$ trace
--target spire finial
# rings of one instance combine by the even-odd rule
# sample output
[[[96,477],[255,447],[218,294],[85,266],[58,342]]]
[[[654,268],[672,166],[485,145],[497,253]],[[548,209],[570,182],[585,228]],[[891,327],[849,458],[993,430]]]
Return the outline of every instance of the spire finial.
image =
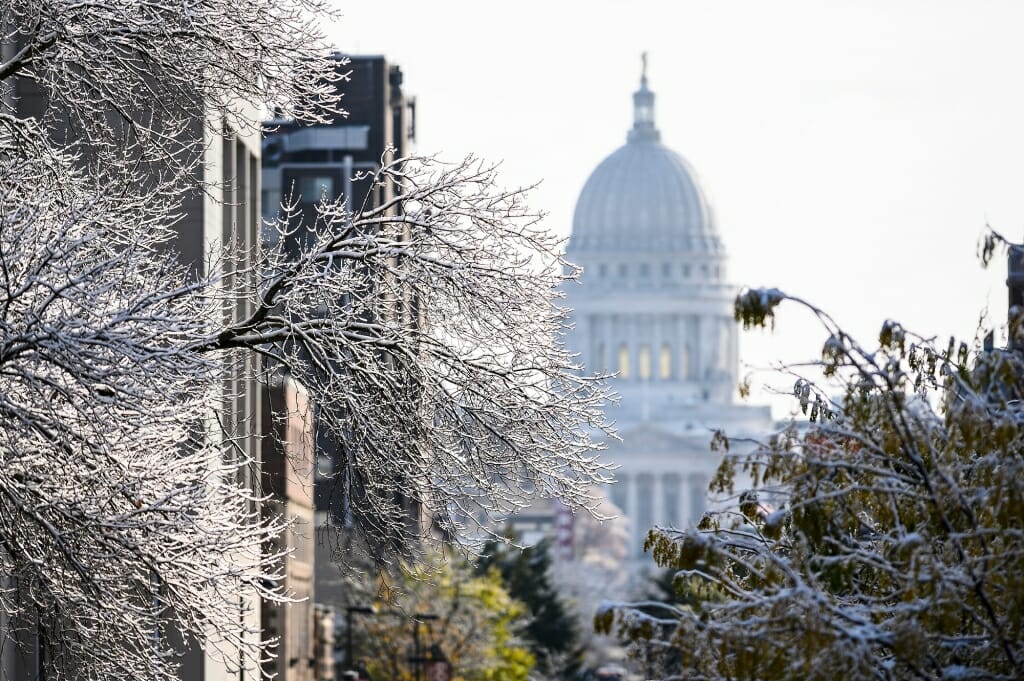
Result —
[[[643,51],[641,55],[642,65],[642,75],[641,79],[643,84],[646,84],[647,76],[647,52]]]

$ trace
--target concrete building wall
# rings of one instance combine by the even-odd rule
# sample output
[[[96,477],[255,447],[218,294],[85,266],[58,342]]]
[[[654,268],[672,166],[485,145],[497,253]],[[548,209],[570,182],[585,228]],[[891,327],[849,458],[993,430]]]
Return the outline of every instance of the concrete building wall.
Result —
[[[263,603],[262,618],[264,637],[278,640],[270,652],[274,657],[263,668],[283,681],[314,681],[317,677],[317,663],[314,576],[315,535],[313,505],[314,442],[311,404],[301,386],[289,378],[284,378],[264,391],[263,491],[271,496],[263,512],[283,515],[291,524],[273,548],[289,552],[283,563],[286,591],[294,602],[283,604]]]

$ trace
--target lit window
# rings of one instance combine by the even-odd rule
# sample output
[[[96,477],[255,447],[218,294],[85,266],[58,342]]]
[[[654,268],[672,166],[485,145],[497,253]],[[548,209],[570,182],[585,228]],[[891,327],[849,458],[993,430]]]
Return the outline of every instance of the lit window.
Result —
[[[618,356],[618,365],[619,363],[618,371],[619,377],[623,379],[628,379],[630,376],[629,350],[626,344],[622,344],[619,348]]]
[[[648,380],[651,376],[651,352],[649,346],[645,345],[642,345],[639,350],[638,361],[638,375],[641,380]]]
[[[661,348],[659,362],[659,375],[662,380],[669,380],[672,376],[672,362],[671,349],[668,344],[664,344]]]
[[[637,103],[635,107],[635,119],[637,123],[646,124],[653,123],[654,115],[653,106],[647,102]]]

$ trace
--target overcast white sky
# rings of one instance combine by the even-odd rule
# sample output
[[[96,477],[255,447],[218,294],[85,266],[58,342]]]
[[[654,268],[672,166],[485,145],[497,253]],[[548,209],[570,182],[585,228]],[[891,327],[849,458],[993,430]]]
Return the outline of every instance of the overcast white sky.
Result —
[[[649,52],[649,83],[657,95],[656,120],[665,143],[691,161],[711,198],[730,257],[730,278],[738,285],[773,285],[821,304],[861,338],[873,336],[887,317],[925,334],[973,336],[980,309],[988,305],[996,322],[1005,320],[1005,263],[982,272],[975,256],[976,241],[986,222],[1010,236],[1024,239],[1024,1],[700,1],[521,0],[517,2],[391,0],[384,2],[338,0],[343,16],[334,34],[339,47],[352,54],[383,54],[404,69],[406,91],[418,97],[418,151],[458,158],[469,152],[504,162],[503,177],[509,185],[544,181],[531,203],[549,213],[549,228],[567,236],[577,196],[593,167],[622,143],[631,121],[631,94],[638,84],[641,51]],[[757,366],[816,357],[824,338],[807,320],[782,314],[775,334],[747,333],[741,338],[741,358]]]

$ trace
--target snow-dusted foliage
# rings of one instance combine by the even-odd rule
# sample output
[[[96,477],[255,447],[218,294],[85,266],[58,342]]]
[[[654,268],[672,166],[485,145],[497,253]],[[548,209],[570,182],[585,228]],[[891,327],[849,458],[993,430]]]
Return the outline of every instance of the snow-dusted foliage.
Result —
[[[598,626],[629,635],[637,651],[662,677],[693,679],[1011,679],[1024,677],[1024,433],[1024,356],[1015,351],[973,351],[951,340],[948,345],[917,336],[892,321],[882,326],[877,349],[866,349],[815,307],[775,290],[740,295],[736,317],[746,325],[765,326],[775,306],[787,301],[805,306],[820,319],[828,334],[820,365],[841,387],[831,402],[817,385],[799,379],[793,391],[809,420],[807,428],[783,430],[748,456],[728,457],[712,487],[727,492],[742,469],[754,480],[755,489],[739,493],[737,509],[706,515],[697,530],[652,530],[646,543],[659,564],[677,570],[677,586],[687,592],[683,604],[607,607],[598,617]]]
[[[406,551],[425,527],[408,517],[411,499],[448,530],[488,509],[505,512],[533,493],[586,504],[588,487],[601,477],[587,433],[601,426],[601,386],[578,376],[560,341],[564,318],[554,299],[560,283],[574,273],[522,203],[522,192],[498,189],[492,168],[472,160],[447,165],[428,159],[389,162],[375,180],[392,186],[392,202],[367,209],[326,201],[304,229],[254,258],[215,252],[202,272],[184,268],[175,252],[176,224],[190,195],[217,196],[201,168],[206,144],[225,131],[254,130],[256,105],[310,122],[332,110],[336,60],[328,60],[312,16],[323,9],[318,0],[83,0],[13,0],[0,5],[0,631],[5,656],[19,643],[39,647],[47,678],[170,679],[186,638],[201,639],[212,656],[220,645],[228,659],[262,653],[239,611],[240,601],[283,598],[274,583],[280,556],[265,553],[280,524],[260,514],[258,495],[243,484],[240,468],[251,464],[231,442],[247,425],[218,434],[219,408],[246,366],[260,379],[288,370],[316,402],[319,423],[340,454],[337,482],[355,529],[382,558]]]

